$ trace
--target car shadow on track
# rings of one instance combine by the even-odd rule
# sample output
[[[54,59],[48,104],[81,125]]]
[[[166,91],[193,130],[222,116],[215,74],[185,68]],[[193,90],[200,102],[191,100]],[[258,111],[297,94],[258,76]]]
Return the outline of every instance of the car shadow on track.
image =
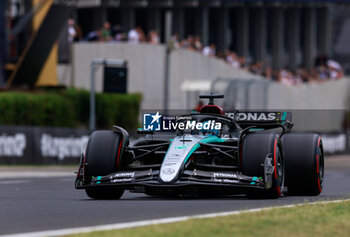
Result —
[[[244,195],[231,195],[221,196],[201,197],[183,197],[185,196],[173,197],[153,196],[142,195],[142,196],[123,197],[119,200],[115,199],[105,199],[97,200],[86,197],[86,199],[81,199],[81,201],[189,201],[194,200],[199,201],[203,200],[204,201],[217,201],[224,200],[222,201],[237,200],[274,200],[272,199],[257,198],[251,199],[253,198],[248,198]],[[281,196],[282,199],[286,198],[285,196]]]

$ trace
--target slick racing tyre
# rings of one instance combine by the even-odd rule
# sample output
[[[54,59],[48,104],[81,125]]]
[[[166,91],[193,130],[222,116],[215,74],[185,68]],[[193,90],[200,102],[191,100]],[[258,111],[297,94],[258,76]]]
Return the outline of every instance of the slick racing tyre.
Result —
[[[243,141],[242,154],[242,172],[244,175],[262,177],[264,178],[264,167],[263,165],[266,157],[269,153],[273,160],[274,172],[272,176],[272,188],[265,190],[261,190],[247,192],[246,195],[249,198],[278,198],[282,193],[284,186],[284,165],[283,154],[281,145],[278,134],[273,133],[253,133],[246,135]]]
[[[286,187],[287,185],[289,195],[309,195],[314,196],[318,195],[322,192],[324,177],[324,159],[323,146],[321,137],[317,134],[296,133],[294,134],[286,134],[282,137],[282,141],[284,149],[286,176]]]
[[[88,185],[90,184],[92,177],[101,176],[107,175],[117,171],[121,162],[122,142],[123,138],[121,134],[111,131],[95,131],[90,137],[88,143],[86,151],[86,156],[85,179]],[[85,189],[86,193],[90,198],[99,199],[119,199],[123,194],[125,190],[118,187],[107,187],[88,187]]]

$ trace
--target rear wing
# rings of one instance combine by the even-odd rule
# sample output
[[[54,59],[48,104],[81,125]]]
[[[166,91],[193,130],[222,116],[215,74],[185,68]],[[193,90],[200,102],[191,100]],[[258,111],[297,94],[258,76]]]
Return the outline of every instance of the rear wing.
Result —
[[[242,123],[246,122],[263,123],[275,123],[292,122],[292,113],[290,112],[272,112],[252,111],[238,111],[234,112],[230,112],[226,113],[226,116],[230,117],[236,121],[237,122]]]
[[[277,112],[247,111],[236,111],[234,112],[230,112],[226,113],[226,116],[230,117],[243,128],[251,127],[271,129],[280,127],[285,131],[290,131],[293,126],[292,119],[292,112],[275,111]]]

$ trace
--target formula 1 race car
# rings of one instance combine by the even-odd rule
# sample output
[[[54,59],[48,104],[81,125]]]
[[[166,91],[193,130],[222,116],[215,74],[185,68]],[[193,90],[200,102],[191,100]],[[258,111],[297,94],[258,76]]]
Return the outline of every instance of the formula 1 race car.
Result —
[[[178,116],[172,125],[176,129],[169,133],[157,132],[145,129],[137,131],[143,138],[129,146],[129,135],[123,128],[116,126],[110,131],[94,131],[90,137],[85,152],[82,156],[75,184],[76,189],[84,189],[89,197],[96,199],[119,199],[127,189],[133,192],[140,192],[153,196],[163,196],[206,197],[221,195],[244,194],[249,198],[277,198],[283,194],[294,195],[319,195],[322,191],[324,176],[324,160],[322,140],[318,134],[308,133],[290,133],[293,126],[291,112],[271,112],[235,111],[231,113],[225,113],[222,108],[214,104],[214,99],[223,98],[223,95],[204,95],[199,97],[209,99],[209,104],[201,107],[199,112]],[[160,117],[157,113],[152,122],[156,121]]]

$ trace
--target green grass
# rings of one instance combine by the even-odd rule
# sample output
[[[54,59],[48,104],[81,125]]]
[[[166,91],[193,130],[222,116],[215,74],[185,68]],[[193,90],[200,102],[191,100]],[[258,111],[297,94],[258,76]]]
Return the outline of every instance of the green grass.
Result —
[[[219,236],[260,236],[264,237],[281,236],[319,236],[350,236],[350,201],[343,201],[345,202],[313,205],[307,204],[291,208],[281,208],[252,213],[246,213],[224,217],[201,219],[197,219],[169,224],[152,225],[150,226],[110,231],[105,231],[82,234],[70,235],[76,237],[88,236],[95,237],[95,236],[110,237],[128,236],[137,237],[141,236],[146,237],[181,236],[194,237]]]

